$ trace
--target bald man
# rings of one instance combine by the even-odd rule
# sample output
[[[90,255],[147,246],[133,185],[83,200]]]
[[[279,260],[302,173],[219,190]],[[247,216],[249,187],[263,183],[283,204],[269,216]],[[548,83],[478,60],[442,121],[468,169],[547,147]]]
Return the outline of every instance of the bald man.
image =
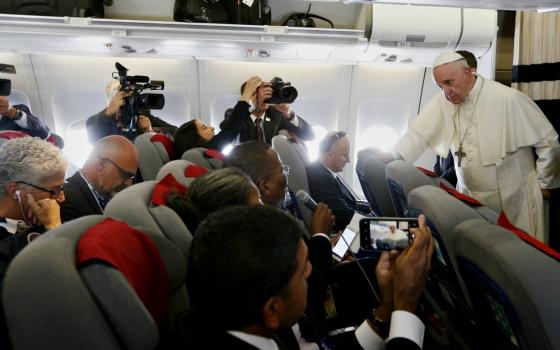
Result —
[[[107,203],[115,194],[133,184],[139,161],[137,152],[133,144],[126,137],[115,135],[102,138],[97,141],[84,166],[71,177],[67,179],[63,188],[66,200],[61,207],[61,216],[63,222],[84,216],[102,214]]]

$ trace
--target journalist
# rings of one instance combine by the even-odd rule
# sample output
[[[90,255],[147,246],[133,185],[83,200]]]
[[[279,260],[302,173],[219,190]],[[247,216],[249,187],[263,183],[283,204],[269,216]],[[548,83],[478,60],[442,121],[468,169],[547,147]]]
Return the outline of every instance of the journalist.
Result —
[[[8,79],[0,79],[0,131],[7,130],[20,131],[34,137],[38,137],[45,140],[52,134],[46,124],[38,118],[32,114],[28,106],[21,104],[11,106],[8,97],[11,93],[11,81]]]
[[[314,135],[311,125],[307,123],[304,119],[298,116],[291,110],[290,105],[297,97],[297,90],[288,83],[283,81],[281,78],[275,77],[272,81],[263,83],[250,99],[250,107],[247,113],[249,118],[245,119],[239,133],[239,143],[254,140],[264,142],[271,145],[272,137],[278,135],[281,130],[285,130],[290,136],[304,140],[312,140]],[[232,117],[233,108],[225,111],[224,119],[220,125],[220,128],[227,124]],[[240,91],[243,96],[245,91],[247,82],[241,84]]]
[[[261,79],[255,76],[249,79],[246,83],[246,88],[232,111],[228,120],[221,123],[219,134],[214,134],[214,127],[207,125],[199,119],[194,119],[182,125],[177,131],[174,136],[176,154],[180,156],[189,149],[199,147],[221,151],[238,137],[241,129],[246,123],[250,122],[249,114],[251,99],[255,95],[258,88],[263,83]]]
[[[177,128],[159,118],[152,115],[149,109],[145,108],[139,109],[136,114],[128,121],[123,120],[122,115],[122,110],[126,103],[128,98],[132,96],[135,92],[127,91],[121,91],[121,83],[117,80],[113,80],[106,86],[107,107],[98,113],[88,118],[86,124],[88,134],[89,142],[93,144],[99,139],[111,135],[120,135],[125,137],[132,141],[139,135],[148,132],[157,132],[164,133],[171,137]]]

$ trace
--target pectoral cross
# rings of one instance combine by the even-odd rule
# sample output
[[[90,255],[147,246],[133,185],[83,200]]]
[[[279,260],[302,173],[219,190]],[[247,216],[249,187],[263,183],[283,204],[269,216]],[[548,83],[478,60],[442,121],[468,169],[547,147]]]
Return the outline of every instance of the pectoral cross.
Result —
[[[458,149],[454,154],[458,159],[458,167],[461,167],[462,159],[464,157],[467,155],[462,149],[462,145],[460,145]]]

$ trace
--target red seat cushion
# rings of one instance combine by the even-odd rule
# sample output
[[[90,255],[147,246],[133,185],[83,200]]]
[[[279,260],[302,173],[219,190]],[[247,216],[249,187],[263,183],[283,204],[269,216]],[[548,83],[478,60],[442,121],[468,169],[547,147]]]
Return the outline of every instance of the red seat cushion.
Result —
[[[186,177],[197,178],[202,175],[208,172],[208,169],[205,168],[195,164],[189,164],[185,169],[184,174]]]
[[[152,204],[157,206],[166,204],[166,197],[172,192],[176,192],[184,195],[188,191],[187,187],[180,183],[175,178],[172,174],[167,174],[164,178],[157,183],[152,192],[151,200]]]
[[[223,154],[220,152],[216,150],[212,149],[207,149],[204,154],[205,156],[223,161],[224,161],[225,158]]]
[[[434,172],[428,169],[421,167],[415,167],[419,170],[425,174],[430,177],[437,177],[437,174]]]
[[[163,134],[159,133],[157,133],[150,138],[151,142],[157,142],[161,143],[164,147],[168,155],[170,160],[172,160],[176,159],[175,149],[172,140]]]
[[[94,261],[101,261],[110,265],[120,271],[130,284],[157,324],[165,318],[169,301],[169,292],[167,272],[158,250],[154,244],[146,235],[123,222],[107,218],[87,230],[79,240],[76,252],[76,262],[78,266]]]
[[[452,188],[451,188],[440,182],[438,186],[456,198],[467,204],[471,206],[482,206],[483,204],[479,201],[474,198],[461,193]]]
[[[508,230],[516,235],[521,239],[532,246],[539,250],[545,254],[557,260],[560,260],[560,253],[551,248],[542,242],[536,239],[528,234],[522,230],[514,226],[509,220],[504,212],[501,212],[497,224],[502,227]]]

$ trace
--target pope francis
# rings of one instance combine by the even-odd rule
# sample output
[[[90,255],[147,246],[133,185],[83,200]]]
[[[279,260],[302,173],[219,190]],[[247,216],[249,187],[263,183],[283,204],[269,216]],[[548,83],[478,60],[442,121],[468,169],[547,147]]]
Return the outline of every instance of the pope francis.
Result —
[[[429,147],[442,157],[446,157],[450,149],[453,155],[458,182],[457,190],[475,198],[499,213],[503,210],[513,224],[543,241],[544,230],[543,197],[541,190],[560,187],[560,147],[557,134],[550,122],[533,101],[523,93],[476,74],[461,55],[454,52],[443,52],[434,60],[433,79],[443,92],[433,97],[411,124],[405,134],[392,149],[393,157],[413,162]]]

